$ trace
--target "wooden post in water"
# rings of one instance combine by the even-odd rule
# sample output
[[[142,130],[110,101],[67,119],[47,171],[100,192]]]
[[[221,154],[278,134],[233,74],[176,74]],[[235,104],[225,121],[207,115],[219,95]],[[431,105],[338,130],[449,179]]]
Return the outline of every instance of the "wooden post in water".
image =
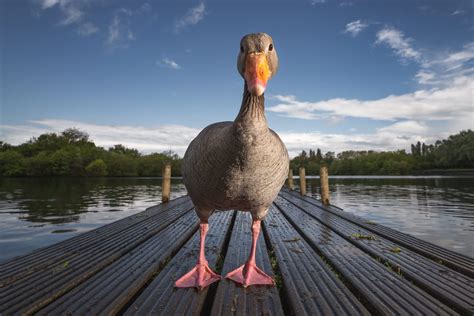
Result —
[[[300,193],[302,196],[306,195],[306,184],[305,173],[305,169],[304,167],[300,167],[299,169],[300,185]]]
[[[170,192],[171,172],[171,164],[169,163],[165,163],[162,170],[162,203],[167,203],[170,199]]]
[[[288,177],[288,186],[290,190],[293,190],[294,189],[293,178],[293,171],[290,167]]]
[[[323,204],[328,205],[330,202],[328,176],[328,171],[327,167],[324,166],[320,168],[320,180],[321,196],[321,200]]]

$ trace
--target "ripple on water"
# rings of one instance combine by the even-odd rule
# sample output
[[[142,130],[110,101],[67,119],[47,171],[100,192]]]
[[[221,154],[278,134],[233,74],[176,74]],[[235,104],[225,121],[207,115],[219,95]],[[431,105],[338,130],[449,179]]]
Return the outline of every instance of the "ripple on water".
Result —
[[[0,179],[0,261],[20,255],[142,211],[161,202],[161,179],[155,178],[73,179]],[[331,203],[375,223],[382,224],[459,252],[473,256],[474,206],[474,178],[407,177],[392,177],[388,178],[372,177],[342,178],[330,178]],[[184,185],[178,180],[173,180],[171,197],[175,198],[187,194]],[[319,199],[319,179],[308,179],[308,192]]]

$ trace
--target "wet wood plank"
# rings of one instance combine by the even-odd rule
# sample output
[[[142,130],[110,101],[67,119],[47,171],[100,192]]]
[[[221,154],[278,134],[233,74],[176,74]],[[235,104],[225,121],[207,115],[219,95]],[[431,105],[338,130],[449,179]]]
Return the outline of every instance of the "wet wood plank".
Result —
[[[474,277],[474,259],[459,253],[441,247],[428,242],[390,228],[385,226],[370,222],[353,214],[346,212],[339,208],[331,205],[324,205],[318,200],[306,196],[302,198],[296,191],[282,190],[282,193],[289,193],[296,197],[304,200],[333,214],[343,218],[359,226],[407,248],[423,255],[436,261],[441,261],[445,265],[470,277]]]
[[[264,227],[273,248],[281,275],[286,303],[294,315],[366,315],[370,313],[336,276],[295,229],[273,205],[264,222]]]
[[[174,288],[174,281],[195,265],[199,242],[198,223],[190,198],[186,196],[149,209],[143,212],[51,246],[43,248],[0,265],[0,314],[111,314],[213,314],[253,315],[268,314],[314,315],[419,314],[473,314],[473,281],[469,269],[472,258],[459,255],[383,226],[370,224],[333,206],[323,206],[319,201],[283,190],[264,221],[257,249],[257,264],[278,281],[278,287],[251,287],[244,289],[225,279],[202,291]],[[251,220],[249,213],[217,212],[212,216],[206,246],[208,263],[223,275],[244,263],[248,255],[251,240],[250,227]],[[441,257],[446,266],[437,263]],[[363,236],[374,236],[375,240],[368,239]]]
[[[157,216],[161,216],[161,212],[165,212],[181,203],[189,202],[188,197],[178,199],[171,205],[160,205],[152,207],[143,212],[125,218],[115,222],[66,240],[62,242],[46,247],[34,251],[30,254],[16,258],[0,265],[0,288],[7,285],[31,274],[55,264],[66,261],[72,256],[76,255],[85,249],[90,248],[106,239],[130,229],[135,225],[154,218]]]
[[[432,314],[443,315],[456,314],[455,312],[386,267],[318,221],[300,210],[294,205],[279,197],[275,202],[276,205],[301,232],[311,245],[315,249],[340,273],[347,285],[352,286],[358,295],[364,299],[372,313],[388,315],[407,314]]]
[[[437,298],[445,304],[461,313],[474,313],[474,306],[473,279],[431,260],[402,246],[373,233],[301,199],[283,192],[279,198],[279,202],[283,197],[299,208],[299,212],[305,212],[351,243],[382,262],[388,264],[394,269],[398,271],[406,278],[411,281],[416,283],[421,288]],[[400,248],[400,251],[395,252],[390,250]],[[369,236],[373,236],[374,240]]]
[[[177,199],[169,204],[162,204],[148,208],[144,211],[103,226],[98,228],[52,245],[38,249],[29,254],[15,258],[7,262],[0,264],[0,287],[3,287],[22,278],[46,268],[49,266],[63,262],[69,257],[73,256],[79,253],[84,249],[93,247],[107,238],[120,234],[138,224],[150,219],[153,219],[165,212],[180,205],[184,208],[191,208],[189,197],[185,196]]]
[[[37,313],[39,315],[55,315],[114,314],[120,311],[133,297],[160,269],[164,264],[197,230],[199,222],[194,212],[189,212],[145,242],[109,266],[58,299]]]
[[[283,310],[276,286],[258,286],[243,288],[231,280],[223,279],[218,286],[217,292],[214,298],[211,315],[283,315]],[[248,258],[252,243],[251,230],[252,219],[250,213],[244,212],[238,212],[233,226],[231,239],[227,250],[221,276],[223,276],[244,264]],[[257,265],[270,276],[274,276],[268,254],[263,232],[261,232],[257,244],[256,261]]]
[[[199,315],[203,306],[210,287],[200,290],[192,288],[175,288],[174,283],[176,280],[194,267],[197,259],[199,248],[199,232],[196,232],[193,236],[182,248],[176,255],[134,301],[130,304],[129,308],[125,311],[125,315],[147,315],[151,314],[170,315]],[[233,211],[227,211],[225,212],[217,212],[209,219],[209,230],[206,239],[206,258],[209,262],[209,266],[216,271],[216,264],[223,247],[226,235],[231,227],[232,221]]]
[[[5,314],[20,313],[32,313],[43,307],[80,284],[122,256],[126,254],[183,215],[191,211],[191,208],[184,208],[179,204],[160,214],[158,218],[145,221],[133,226],[124,232],[104,239],[74,256],[27,277],[21,279],[16,282],[3,287],[0,293],[0,304]],[[192,207],[189,202],[187,206]]]

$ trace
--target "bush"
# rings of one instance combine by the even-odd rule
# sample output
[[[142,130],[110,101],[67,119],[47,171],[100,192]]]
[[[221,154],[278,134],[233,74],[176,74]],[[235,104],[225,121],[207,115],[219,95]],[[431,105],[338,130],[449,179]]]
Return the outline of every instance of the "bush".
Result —
[[[24,160],[23,156],[19,153],[13,150],[7,150],[0,153],[0,175],[7,176],[16,176],[23,175],[25,170],[23,160]]]
[[[88,176],[106,176],[107,174],[107,167],[105,163],[102,159],[97,159],[88,164],[85,169]]]

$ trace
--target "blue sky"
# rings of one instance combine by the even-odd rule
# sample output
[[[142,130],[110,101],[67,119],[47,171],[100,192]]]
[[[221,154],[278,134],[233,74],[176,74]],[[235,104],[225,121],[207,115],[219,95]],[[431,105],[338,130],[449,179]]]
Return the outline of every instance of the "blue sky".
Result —
[[[271,128],[279,133],[292,155],[303,149],[320,147],[323,151],[408,149],[416,140],[431,142],[464,129],[473,128],[474,14],[472,1],[322,1],[120,1],[98,0],[3,0],[1,4],[1,86],[0,139],[17,144],[45,132],[57,132],[73,126],[88,132],[96,143],[106,147],[118,143],[137,148],[144,152],[174,150],[182,155],[193,137],[209,123],[234,119],[239,109],[244,83],[235,68],[240,39],[245,33],[266,32],[273,37],[280,60],[280,71],[269,83],[266,92],[266,114]]]

